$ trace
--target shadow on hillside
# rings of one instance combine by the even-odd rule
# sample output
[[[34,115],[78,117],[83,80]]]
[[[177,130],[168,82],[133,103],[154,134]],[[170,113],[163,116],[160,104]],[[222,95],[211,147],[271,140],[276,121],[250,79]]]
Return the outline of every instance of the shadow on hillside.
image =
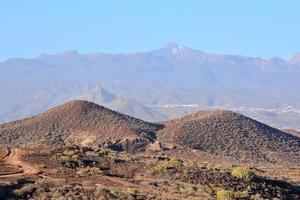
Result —
[[[280,180],[268,179],[260,177],[255,179],[255,182],[259,184],[260,187],[264,187],[267,185],[271,186],[273,188],[281,188],[281,191],[284,196],[289,199],[295,199],[295,195],[296,195],[298,199],[300,192],[300,186],[298,185],[292,184],[285,181]],[[266,188],[255,188],[262,190]],[[273,191],[276,192],[276,191],[277,190]],[[276,195],[275,192],[274,195]]]

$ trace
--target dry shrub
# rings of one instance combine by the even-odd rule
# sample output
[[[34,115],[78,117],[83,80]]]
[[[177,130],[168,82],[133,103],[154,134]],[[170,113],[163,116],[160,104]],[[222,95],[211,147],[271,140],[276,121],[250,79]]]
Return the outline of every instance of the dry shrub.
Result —
[[[252,180],[255,174],[254,173],[251,169],[244,167],[235,167],[237,168],[233,168],[231,173],[232,175],[233,176],[243,180],[248,181]]]

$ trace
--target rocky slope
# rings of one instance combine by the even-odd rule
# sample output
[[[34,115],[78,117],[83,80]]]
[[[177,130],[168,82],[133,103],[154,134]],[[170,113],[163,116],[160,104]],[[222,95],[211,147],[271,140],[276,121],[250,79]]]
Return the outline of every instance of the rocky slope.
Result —
[[[33,144],[64,144],[69,143],[86,145],[91,144],[100,144],[104,142],[117,142],[123,139],[141,142],[140,146],[151,139],[150,133],[162,128],[162,125],[154,124],[130,117],[108,109],[93,103],[85,101],[76,100],[53,108],[48,111],[31,118],[26,119],[4,124],[0,126],[0,141],[1,145],[9,145],[13,146],[20,145],[29,146]]]
[[[209,153],[224,156],[228,156],[243,161],[251,160],[254,161],[281,162],[296,162],[300,160],[300,138],[294,136],[268,126],[239,114],[228,111],[217,110],[215,111],[208,111],[198,112],[188,116],[166,122],[165,127],[159,134],[159,140],[164,141],[173,142]]]
[[[27,146],[45,144],[75,144],[83,146],[107,146],[116,150],[124,150],[130,152],[141,151],[153,147],[153,144],[160,144],[158,150],[164,150],[164,146],[173,146],[166,149],[177,151],[176,147],[183,150],[188,149],[193,149],[199,152],[207,155],[225,157],[239,161],[248,162],[260,162],[290,164],[300,163],[300,138],[290,134],[286,133],[244,116],[233,112],[220,110],[198,112],[184,117],[159,124],[146,122],[108,109],[88,101],[76,100],[53,108],[46,112],[30,118],[0,125],[0,145],[7,146]]]

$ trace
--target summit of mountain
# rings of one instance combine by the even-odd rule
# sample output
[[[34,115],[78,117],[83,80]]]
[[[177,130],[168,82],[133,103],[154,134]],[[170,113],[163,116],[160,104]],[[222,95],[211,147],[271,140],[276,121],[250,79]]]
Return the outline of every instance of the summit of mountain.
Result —
[[[71,144],[87,145],[102,144],[106,142],[116,142],[125,138],[138,139],[144,140],[146,142],[150,139],[144,136],[162,128],[163,125],[146,122],[111,110],[91,102],[80,100],[75,100],[70,102],[57,106],[47,111],[33,117],[0,125],[0,143],[4,146],[28,146],[42,144],[51,145],[72,143]]]
[[[158,137],[159,141],[172,142],[192,148],[206,153],[222,156],[228,156],[235,159],[245,161],[249,160],[253,161],[270,162],[289,162],[294,163],[300,161],[300,138],[284,132],[247,117],[230,111],[218,110],[214,110],[212,111],[201,111],[181,118],[168,121],[164,123],[165,128],[159,131]]]

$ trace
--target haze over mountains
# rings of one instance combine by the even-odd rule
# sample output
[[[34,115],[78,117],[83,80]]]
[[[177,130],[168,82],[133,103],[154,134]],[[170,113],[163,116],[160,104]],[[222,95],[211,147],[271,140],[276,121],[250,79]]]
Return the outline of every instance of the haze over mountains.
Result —
[[[43,54],[33,59],[26,59],[16,58],[0,63],[0,98],[1,102],[0,121],[5,122],[33,115],[43,111],[53,106],[67,101],[71,99],[83,98],[91,100],[116,110],[152,121],[159,121],[180,116],[198,110],[219,107],[237,111],[274,126],[282,128],[286,127],[300,129],[300,87],[300,64],[299,53],[290,60],[284,60],[276,57],[269,59],[265,59],[234,55],[223,55],[207,53],[172,43],[162,48],[148,52],[128,54],[113,54],[95,53],[82,55],[74,51],[50,55]],[[112,94],[108,95],[108,99],[102,99],[103,93],[98,97],[91,95],[98,84]]]
[[[76,98],[79,99],[90,101],[100,105],[102,105],[109,108],[134,117],[143,119],[149,121],[162,121],[167,119],[168,118],[164,115],[148,107],[143,105],[137,101],[124,98],[115,96],[115,95],[105,90],[105,89],[98,85],[96,85],[96,87],[90,90],[85,94],[82,96]]]

